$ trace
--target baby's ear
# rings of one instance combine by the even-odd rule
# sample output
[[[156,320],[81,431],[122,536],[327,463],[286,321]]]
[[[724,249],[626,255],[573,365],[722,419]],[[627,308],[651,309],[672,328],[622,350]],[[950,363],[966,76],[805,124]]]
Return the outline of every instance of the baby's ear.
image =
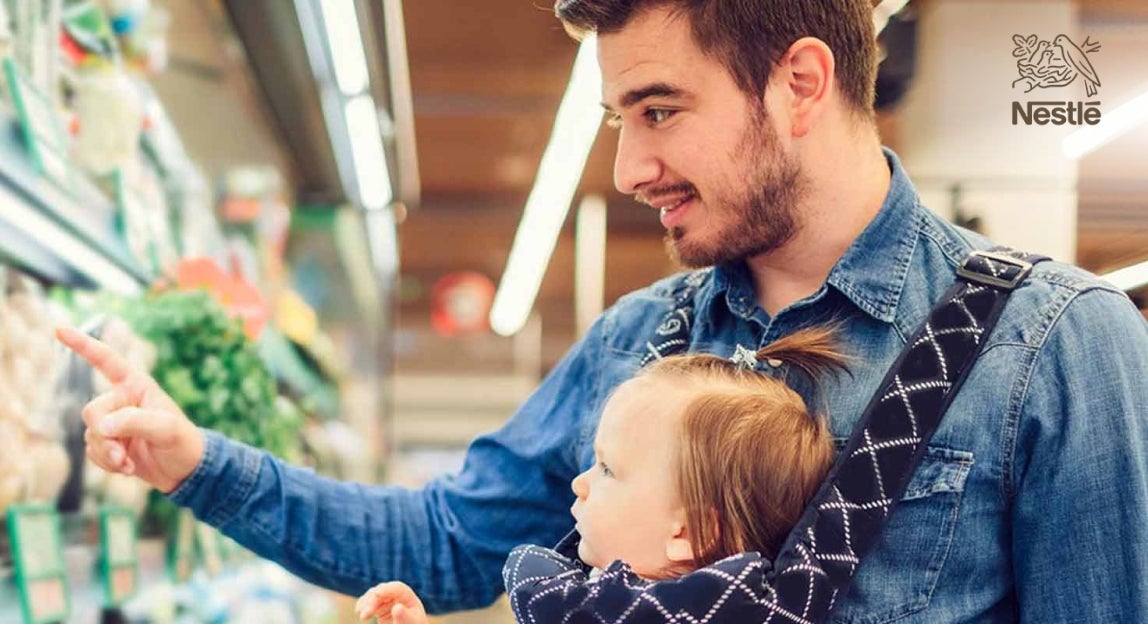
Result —
[[[667,541],[665,554],[668,560],[675,563],[688,563],[694,561],[694,555],[692,546],[690,533],[683,522],[675,522],[674,524],[672,537]]]

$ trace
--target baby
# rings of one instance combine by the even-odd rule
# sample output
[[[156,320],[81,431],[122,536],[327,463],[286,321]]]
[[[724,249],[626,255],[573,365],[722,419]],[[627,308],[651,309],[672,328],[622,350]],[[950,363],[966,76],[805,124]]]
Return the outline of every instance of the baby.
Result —
[[[834,445],[824,419],[809,411],[802,397],[776,378],[755,372],[758,361],[797,367],[812,377],[844,369],[845,358],[836,351],[832,328],[802,329],[754,353],[740,346],[732,359],[697,354],[668,357],[655,362],[618,387],[605,406],[594,443],[595,464],[573,480],[575,530],[553,550],[530,545],[514,549],[503,571],[513,609],[520,622],[561,622],[575,615],[593,616],[586,621],[656,621],[683,614],[713,622],[738,622],[757,615],[772,560],[818,489],[833,461]],[[390,582],[371,589],[358,601],[358,615],[400,624],[426,622],[425,612],[415,593],[403,583]],[[652,619],[640,617],[648,609]]]

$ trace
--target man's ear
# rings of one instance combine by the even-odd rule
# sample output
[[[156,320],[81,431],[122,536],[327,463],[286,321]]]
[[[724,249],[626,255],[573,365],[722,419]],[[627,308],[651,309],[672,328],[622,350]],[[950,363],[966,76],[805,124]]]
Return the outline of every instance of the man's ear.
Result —
[[[791,135],[796,138],[805,136],[828,107],[832,94],[836,92],[835,79],[835,59],[833,53],[822,40],[812,37],[803,37],[792,44],[778,64],[779,75],[775,86],[780,86],[786,90],[785,97],[789,115]]]

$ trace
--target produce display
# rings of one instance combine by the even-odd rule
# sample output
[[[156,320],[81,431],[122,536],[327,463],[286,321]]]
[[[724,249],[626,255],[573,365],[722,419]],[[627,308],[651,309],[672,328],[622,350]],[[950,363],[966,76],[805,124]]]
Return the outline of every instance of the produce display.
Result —
[[[153,373],[161,386],[197,425],[217,431],[236,440],[261,448],[288,459],[297,458],[299,453],[299,431],[303,421],[295,411],[276,407],[277,390],[275,381],[260,357],[257,349],[246,337],[241,321],[230,318],[219,304],[207,293],[171,291],[149,297],[126,308],[122,312],[138,333],[156,346],[156,362]]]
[[[253,178],[229,161],[196,164],[201,155],[183,146],[178,107],[169,112],[163,104],[179,81],[154,80],[167,64],[167,35],[178,12],[152,0],[6,0],[0,3],[0,118],[12,128],[0,182],[6,201],[23,210],[0,209],[0,552],[0,624],[30,621],[128,621],[153,624],[238,621],[327,623],[348,606],[218,536],[138,478],[111,473],[87,460],[83,406],[112,386],[81,357],[64,349],[53,337],[57,326],[72,326],[104,342],[135,369],[149,372],[196,425],[330,474],[376,476],[365,438],[342,423],[342,375],[318,316],[303,297],[290,291],[292,276],[284,260],[294,215],[288,183],[273,166],[256,163],[263,185],[236,184]],[[36,613],[24,607],[44,603],[42,572],[48,572],[67,609]],[[194,285],[180,279],[180,268],[200,261],[220,267],[219,274]],[[229,75],[236,61],[226,47],[219,71]],[[195,42],[197,51],[232,41],[225,37]],[[108,518],[118,520],[119,530],[104,532]],[[228,207],[245,208],[239,219]]]
[[[58,372],[57,354],[52,336],[55,314],[41,295],[27,283],[17,280],[13,292],[0,295],[0,396],[5,397],[0,403],[0,513],[16,502],[53,502],[68,477],[70,461],[60,441],[62,434],[54,403]]]

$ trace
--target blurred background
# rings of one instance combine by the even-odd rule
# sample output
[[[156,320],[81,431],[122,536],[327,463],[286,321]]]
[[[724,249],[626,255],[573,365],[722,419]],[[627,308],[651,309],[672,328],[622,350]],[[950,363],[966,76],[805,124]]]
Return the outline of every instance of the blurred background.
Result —
[[[658,216],[613,189],[614,132],[603,128],[593,51],[569,39],[545,2],[522,0],[1,0],[0,10],[0,394],[0,530],[0,621],[350,622],[350,601],[303,584],[176,511],[153,492],[84,464],[78,408],[107,385],[52,345],[51,327],[68,322],[104,339],[154,374],[196,422],[338,478],[415,485],[458,468],[468,440],[503,423],[597,315],[623,294],[677,271],[664,252]],[[899,154],[928,207],[1010,246],[1048,254],[1104,275],[1148,308],[1148,4],[1141,0],[885,0],[873,9],[883,53],[877,91],[882,140]],[[1100,109],[1100,125],[1024,123],[1036,101]],[[490,611],[442,619],[447,622],[512,622],[503,604]],[[1053,45],[1062,33],[1074,47]]]

